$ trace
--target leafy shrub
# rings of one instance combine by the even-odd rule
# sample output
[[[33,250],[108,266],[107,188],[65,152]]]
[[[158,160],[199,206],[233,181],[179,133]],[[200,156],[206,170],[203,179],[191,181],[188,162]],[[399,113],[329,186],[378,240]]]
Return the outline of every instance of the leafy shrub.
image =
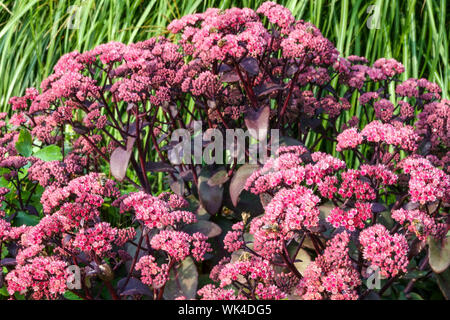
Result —
[[[448,117],[450,101],[441,99],[439,86],[424,79],[397,80],[405,68],[394,59],[379,59],[370,66],[364,57],[343,57],[312,23],[297,21],[285,7],[267,1],[258,9],[208,9],[205,13],[188,15],[171,23],[168,28],[179,41],[161,37],[134,44],[108,43],[83,53],[74,52],[64,55],[39,90],[30,87],[23,96],[10,99],[14,114],[1,124],[1,200],[0,239],[3,295],[13,298],[107,298],[194,299],[363,299],[378,294],[393,297],[430,297],[436,289],[434,281],[420,282],[433,276],[441,288],[448,288],[448,207],[450,196]],[[174,164],[169,155],[177,146],[169,139],[180,129],[193,130],[198,120],[204,128],[220,130],[248,128],[253,139],[279,139],[268,129],[278,129],[280,148],[266,150],[267,161],[241,165],[224,151],[222,161],[207,164],[184,157],[184,162]],[[381,289],[366,288],[366,280],[374,269],[384,281]],[[71,288],[75,276],[69,267],[80,267],[81,287]],[[363,118],[352,117],[355,108],[363,108]],[[173,192],[161,192],[161,185],[170,186]],[[175,273],[184,280],[175,282]],[[165,171],[166,181],[158,179]],[[246,160],[251,160],[247,147]]]

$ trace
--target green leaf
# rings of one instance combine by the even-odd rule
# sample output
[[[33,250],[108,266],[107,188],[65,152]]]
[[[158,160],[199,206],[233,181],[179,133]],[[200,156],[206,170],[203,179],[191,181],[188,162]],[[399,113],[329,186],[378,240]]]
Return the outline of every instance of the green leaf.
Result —
[[[409,298],[412,300],[424,300],[420,295],[414,292],[410,292],[412,293],[409,293]]]
[[[428,271],[415,270],[411,270],[413,271],[410,271],[405,275],[404,276],[405,279],[415,279],[423,277],[427,275]]]
[[[15,145],[16,149],[19,153],[20,154],[25,157],[29,157],[31,155],[32,151],[32,139],[31,135],[29,131],[25,129],[22,129],[19,134],[18,140],[17,141]]]
[[[53,161],[58,160],[56,161],[61,161],[63,158],[60,147],[59,147],[55,145],[49,145],[32,154],[36,157],[44,161]]]
[[[431,267],[435,273],[441,273],[449,267],[450,263],[450,245],[447,237],[443,240],[436,239],[432,237],[428,237],[429,253],[429,262]]]
[[[67,291],[64,293],[64,297],[69,300],[84,300],[75,294],[69,291]]]
[[[16,300],[25,300],[25,296],[16,292],[15,294],[14,292],[14,298],[15,296]]]
[[[34,226],[39,223],[40,219],[38,216],[26,214],[25,212],[21,211],[19,211],[17,215],[14,219],[14,225],[17,226],[27,225],[28,226]]]
[[[9,294],[6,287],[5,286],[1,288],[0,289],[0,295],[5,296],[9,296]]]
[[[1,253],[1,259],[5,258],[9,253],[9,251],[6,246],[2,246]]]

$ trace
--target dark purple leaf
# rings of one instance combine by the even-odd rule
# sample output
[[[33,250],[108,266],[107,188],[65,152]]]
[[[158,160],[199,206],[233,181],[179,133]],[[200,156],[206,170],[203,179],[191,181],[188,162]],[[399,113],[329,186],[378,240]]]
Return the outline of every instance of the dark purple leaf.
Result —
[[[187,299],[195,299],[198,286],[198,273],[197,268],[192,258],[189,257],[184,260],[176,268],[176,274],[173,269],[172,269],[165,287],[163,297],[167,300],[173,300],[183,295]]]
[[[225,72],[220,78],[220,81],[223,82],[229,83],[236,82],[240,80],[239,76],[236,71],[232,70],[232,71]]]
[[[436,273],[440,273],[445,271],[450,265],[450,238],[446,237],[443,239],[437,239],[431,236],[427,238],[427,242],[429,247],[428,253],[429,263],[432,270]]]
[[[15,258],[5,258],[0,261],[0,266],[15,266],[17,263]]]
[[[424,240],[420,240],[417,238],[415,238],[412,242],[410,246],[410,254],[411,256],[415,256],[419,254],[426,246],[426,241]]]
[[[89,131],[89,129],[84,126],[80,123],[78,122],[74,122],[72,126],[74,132],[78,133],[79,134],[87,134]]]
[[[32,215],[39,216],[39,214],[37,210],[34,206],[30,205],[26,205],[25,208],[26,210],[27,208],[28,213],[30,213]]]
[[[229,177],[227,171],[222,167],[221,169],[214,173],[208,181],[208,184],[211,186],[216,186],[221,185],[228,181],[229,179]]]
[[[185,181],[193,181],[193,174],[192,170],[186,170],[179,173],[179,174],[181,178]]]
[[[405,210],[417,210],[415,209],[419,208],[419,203],[415,202],[409,202],[405,204],[404,207]]]
[[[438,274],[435,273],[434,275],[437,281],[437,283],[440,289],[446,300],[449,300],[450,298],[450,269],[448,269],[443,272]]]
[[[69,244],[73,237],[71,236],[73,235],[67,234],[62,238],[62,242],[63,246],[65,246]]]
[[[134,110],[137,106],[136,104],[132,103],[128,103],[126,111],[129,112]]]
[[[126,150],[130,152],[131,152],[134,146],[134,144],[136,140],[136,138],[132,137],[128,137],[127,139],[126,146]]]
[[[350,89],[344,94],[344,97],[346,100],[350,100],[353,94],[354,90],[355,89]]]
[[[129,125],[130,126],[125,126],[125,131],[130,135],[135,136],[137,132],[136,127],[136,122],[134,122]],[[142,130],[145,127],[151,124],[149,123],[151,122],[145,121],[142,123],[140,123],[140,129],[138,130]]]
[[[322,123],[320,119],[312,118],[306,118],[302,119],[302,121],[305,125],[315,130],[320,126],[322,125]]]
[[[8,242],[10,243],[6,243],[6,245],[8,249],[10,255],[15,256],[16,256],[19,250],[19,248],[18,244],[13,242]]]
[[[167,175],[166,178],[170,187],[171,190],[176,194],[182,196],[184,195],[184,190],[185,184],[182,178],[178,178],[175,180],[171,177],[173,176]]]
[[[365,300],[381,300],[381,298],[378,293],[374,292],[376,291],[371,291],[362,299]]]
[[[208,108],[212,109],[210,110],[215,110],[217,108],[217,104],[215,100],[208,100],[207,103]]]
[[[252,137],[260,141],[264,141],[267,137],[268,127],[269,125],[270,107],[266,105],[255,111],[250,108],[247,112],[244,119],[247,127]]]
[[[245,164],[239,168],[234,175],[230,183],[229,191],[231,200],[234,206],[236,207],[241,193],[244,189],[247,180],[253,172],[260,168],[259,166],[254,164]]]
[[[157,140],[157,144],[159,145],[165,140],[169,137],[169,135],[165,133],[164,133],[160,135]]]
[[[251,57],[246,57],[240,62],[240,66],[251,76],[255,76],[259,74],[259,69],[258,62],[255,58]]]
[[[420,144],[418,149],[419,149],[420,154],[424,156],[428,154],[432,146],[432,145],[429,139],[424,139]]]
[[[292,64],[287,68],[286,75],[290,77],[291,76],[293,75],[297,72],[298,68],[295,64]]]
[[[272,82],[270,83],[266,83],[268,82],[264,83],[255,87],[254,88],[254,92],[257,97],[261,97],[267,95],[268,95],[276,91],[284,89],[282,88],[284,87],[280,85]]]
[[[372,212],[377,213],[379,213],[387,210],[385,206],[383,204],[379,203],[372,203]]]
[[[221,73],[227,72],[233,69],[232,68],[232,67],[226,64],[222,63],[223,64],[220,64],[218,72]]]
[[[223,195],[223,187],[220,185],[212,186],[208,184],[209,179],[217,172],[213,168],[209,167],[203,167],[200,173],[198,181],[198,188],[199,198],[202,205],[206,210],[209,214],[213,215],[217,213],[222,205]]]
[[[160,148],[161,151],[168,151],[172,149],[176,146],[179,145],[180,142],[176,141],[170,141],[170,142]]]
[[[327,91],[333,94],[334,95],[336,95],[337,94],[333,87],[329,84],[324,87],[323,88]]]
[[[428,209],[428,211],[430,214],[434,214],[436,210],[437,209],[438,209],[440,204],[440,200],[435,200],[437,201],[432,202],[427,205]]]
[[[86,100],[82,102],[82,105],[88,109],[90,108],[93,103],[92,101]]]
[[[132,277],[131,277],[128,282],[124,289],[120,292],[120,295],[123,296],[138,295],[153,296],[153,292],[150,290],[148,286],[142,283],[139,279]],[[122,278],[118,283],[118,288],[122,287],[126,280],[126,278]]]
[[[145,166],[145,168],[147,171],[154,172],[176,172],[176,170],[174,167],[167,163],[163,162],[147,162]]]
[[[210,221],[204,220],[199,220],[198,222],[184,226],[182,230],[187,233],[191,235],[197,232],[199,232],[205,235],[209,238],[212,238],[217,236],[221,234],[222,230],[218,225]]]
[[[171,104],[171,105],[164,106],[162,107],[163,109],[166,113],[170,113],[173,118],[177,118],[176,117],[178,114],[178,109],[176,105]]]
[[[266,193],[263,193],[259,195],[261,203],[263,206],[264,207],[271,202],[272,198],[273,198],[270,194]]]

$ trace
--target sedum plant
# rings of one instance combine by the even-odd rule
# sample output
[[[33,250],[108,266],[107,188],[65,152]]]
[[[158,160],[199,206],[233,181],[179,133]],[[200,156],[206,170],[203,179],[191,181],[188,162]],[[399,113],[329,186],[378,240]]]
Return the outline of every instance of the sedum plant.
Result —
[[[380,59],[371,64],[366,58],[357,56],[342,57],[334,46],[313,24],[295,19],[288,9],[267,1],[257,9],[211,9],[173,21],[168,28],[174,36],[154,38],[130,45],[112,42],[83,53],[73,52],[61,57],[50,76],[41,83],[41,90],[27,89],[24,96],[11,98],[12,115],[2,114],[0,146],[0,201],[1,295],[13,299],[344,299],[419,297],[429,298],[439,286],[448,298],[449,247],[448,242],[450,189],[448,120],[450,101],[441,98],[439,86],[425,79],[398,80],[405,67],[393,59]],[[194,133],[196,124],[226,135],[227,130],[250,130],[250,140],[269,140],[263,159],[251,164],[250,147],[245,147],[245,165],[224,150],[214,149],[215,162],[194,161],[195,155],[183,154],[183,162],[174,162],[170,155],[178,147],[170,138],[181,129]],[[368,285],[374,277],[383,284],[378,288]],[[199,144],[206,146],[212,142],[202,136]],[[362,110],[360,118],[354,116],[356,108]],[[182,276],[182,284],[174,278]]]

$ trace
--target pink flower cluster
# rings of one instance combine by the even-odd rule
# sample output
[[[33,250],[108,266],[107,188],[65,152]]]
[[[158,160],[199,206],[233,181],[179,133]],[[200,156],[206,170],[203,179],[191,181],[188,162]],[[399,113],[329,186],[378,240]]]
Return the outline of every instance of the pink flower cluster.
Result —
[[[67,280],[69,275],[66,271],[67,263],[54,257],[36,257],[23,264],[19,264],[15,269],[7,274],[5,278],[8,283],[8,292],[12,295],[16,292],[23,294],[30,290],[32,291],[32,297],[37,300],[45,298],[48,299],[53,299],[64,293],[67,287]]]
[[[299,58],[302,62],[310,61],[316,65],[325,65],[323,66],[331,65],[336,62],[338,56],[338,52],[331,42],[329,40],[322,36],[319,29],[312,24],[299,21],[295,25],[293,29],[286,38],[282,40],[280,45],[285,58]]]
[[[167,263],[160,266],[156,263],[155,259],[152,255],[148,255],[140,258],[136,265],[136,270],[141,271],[141,281],[145,284],[157,289],[162,287],[167,281],[169,277],[169,272],[168,274],[169,269]]]
[[[359,240],[362,247],[362,251],[364,259],[368,260],[371,265],[379,268],[381,275],[388,277],[393,277],[402,272],[406,272],[408,263],[408,257],[409,247],[406,238],[400,234],[391,235],[387,229],[382,224],[377,224],[364,230],[360,233]]]
[[[232,226],[232,231],[229,231],[225,236],[224,241],[223,239],[224,244],[224,248],[229,252],[231,253],[236,251],[242,248],[244,244],[243,235],[244,228],[244,224],[242,221],[237,223]]]
[[[272,266],[269,261],[253,256],[251,256],[246,259],[242,259],[237,261],[228,263],[223,265],[219,272],[218,277],[220,281],[220,287],[226,287],[234,282],[238,282],[246,278],[251,279],[256,282],[267,283],[268,280],[274,278],[274,270]]]
[[[318,256],[306,269],[296,289],[298,295],[307,300],[320,300],[324,299],[339,300],[355,300],[358,298],[357,287],[362,283],[359,278],[359,274],[353,266],[348,254],[348,250],[349,236],[347,232],[342,232],[329,241],[322,255]]]
[[[370,203],[356,202],[355,204],[355,208],[344,210],[338,207],[333,208],[327,218],[327,221],[333,225],[333,227],[337,228],[342,226],[343,227],[350,231],[355,231],[357,228],[362,229],[366,226],[364,222],[372,216],[372,207]]]
[[[199,58],[205,63],[210,63],[214,60],[225,60],[228,55],[238,59],[242,57],[246,51],[250,56],[257,56],[261,54],[267,46],[267,42],[269,38],[268,33],[254,11],[246,8],[242,9],[236,8],[229,9],[222,11],[218,9],[210,8],[203,13],[188,15],[178,20],[171,21],[167,29],[173,33],[178,33],[182,32],[180,43],[187,54],[193,54],[195,58]]]
[[[405,97],[412,98],[410,97],[419,98],[423,100],[428,101],[435,99],[440,99],[440,95],[441,91],[440,87],[436,84],[431,82],[426,79],[422,78],[423,79],[417,79],[411,78],[396,86],[396,94],[402,97]]]
[[[136,215],[136,218],[144,222],[145,225],[149,228],[161,228],[174,225],[178,223],[190,224],[196,222],[196,217],[192,212],[186,211],[174,210],[173,203],[165,201],[162,197],[155,197],[143,192],[136,192],[128,195],[121,203],[121,211],[124,212],[133,209]],[[187,206],[185,202],[180,203],[182,207]]]
[[[85,229],[80,229],[75,237],[72,245],[78,248],[82,251],[88,254],[93,253],[100,257],[106,256],[112,249],[112,245],[117,235],[117,229],[111,227],[109,223],[104,222],[96,224],[93,228]]]
[[[402,161],[399,166],[402,168],[404,173],[409,174],[409,193],[411,197],[411,201],[421,203],[419,204],[424,204],[436,201],[441,199],[448,203],[450,196],[450,175],[447,174],[442,170],[433,166],[430,161],[422,158],[410,157],[403,160]]]
[[[362,136],[367,139],[368,142],[372,142],[376,143],[383,142],[389,145],[393,145],[405,150],[411,151],[415,151],[418,145],[419,137],[414,131],[413,127],[407,125],[395,124],[382,123],[376,120],[366,125],[361,132]]]
[[[391,78],[397,75],[402,74],[405,70],[404,66],[400,63],[394,59],[390,59],[380,58],[374,63],[372,68],[367,72],[370,78],[375,81],[386,80],[387,78]]]
[[[232,289],[217,288],[212,284],[208,284],[201,288],[197,293],[200,296],[201,300],[245,300],[245,297],[241,295],[236,296],[234,290]]]
[[[282,249],[281,242],[292,238],[295,231],[305,230],[310,230],[318,226],[320,212],[318,208],[320,198],[314,195],[312,190],[302,186],[298,186],[291,189],[283,189],[279,190],[265,209],[265,214],[261,217],[253,219],[250,225],[250,232],[254,237],[254,249],[263,256],[269,259],[276,253]]]
[[[357,128],[350,128],[345,130],[337,136],[337,142],[336,151],[341,151],[347,149],[354,149],[361,144],[362,144],[364,137],[358,132]]]
[[[280,29],[285,30],[295,21],[295,19],[289,9],[286,8],[271,1],[266,1],[258,8],[257,13],[261,14],[267,17],[271,24],[277,25]]]
[[[437,223],[436,220],[425,212],[418,210],[410,210],[401,209],[392,211],[392,218],[401,224],[406,226],[408,230],[413,233],[421,240],[427,239],[427,237],[432,236],[436,238],[442,238],[447,230],[447,225],[444,223]]]
[[[339,189],[338,192],[343,198],[355,198],[362,201],[367,200],[373,200],[376,198],[375,191],[371,184],[370,180],[368,181],[364,179],[364,175],[358,170],[350,169],[341,174],[342,180],[343,180]]]
[[[450,100],[443,100],[439,102],[432,102],[425,105],[423,111],[418,116],[419,119],[416,124],[417,130],[416,128],[417,133],[429,139],[433,147],[436,148],[440,145],[444,146],[444,148],[450,148],[450,134],[449,136],[450,129]]]
[[[210,245],[206,243],[206,237],[202,234],[198,234],[196,233],[192,236],[184,232],[167,230],[163,230],[153,237],[150,243],[153,249],[165,251],[171,257],[178,261],[184,260],[191,252],[190,246],[192,241],[194,247],[192,250],[192,254],[198,261],[202,260],[205,253],[211,251]]]
[[[273,191],[284,186],[291,187],[298,185],[304,182],[308,185],[317,184],[321,182],[326,177],[345,167],[345,162],[323,153],[317,152],[310,155],[313,162],[303,165],[305,157],[309,154],[305,148],[301,146],[295,146],[291,147],[280,147],[278,151],[279,156],[268,160],[261,169],[254,172],[249,178],[246,183],[245,188],[251,192],[257,194],[263,193],[269,191]]]

